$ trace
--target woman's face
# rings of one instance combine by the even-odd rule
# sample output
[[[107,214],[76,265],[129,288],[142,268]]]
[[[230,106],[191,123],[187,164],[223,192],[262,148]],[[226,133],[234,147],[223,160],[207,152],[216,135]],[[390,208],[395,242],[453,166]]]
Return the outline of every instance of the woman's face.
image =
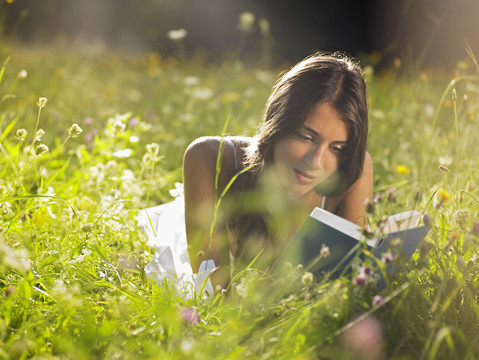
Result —
[[[311,108],[303,125],[296,133],[289,137],[279,141],[275,144],[273,156],[273,173],[279,180],[279,184],[294,195],[300,196],[308,194],[319,184],[337,170],[341,163],[343,153],[347,145],[348,133],[348,128],[340,113],[329,103],[318,103]]]

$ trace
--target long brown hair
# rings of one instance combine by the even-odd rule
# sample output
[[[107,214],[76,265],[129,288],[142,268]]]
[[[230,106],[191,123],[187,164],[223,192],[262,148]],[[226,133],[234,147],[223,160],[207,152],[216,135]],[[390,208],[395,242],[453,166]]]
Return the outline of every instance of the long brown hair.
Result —
[[[242,192],[255,188],[259,176],[269,164],[273,163],[274,146],[277,142],[293,135],[300,129],[312,107],[319,103],[330,103],[342,116],[348,128],[348,139],[343,160],[336,172],[316,188],[317,194],[328,195],[342,194],[360,178],[363,169],[367,143],[368,125],[368,115],[366,93],[366,85],[359,64],[354,60],[342,54],[322,54],[318,53],[303,60],[281,76],[267,102],[263,122],[253,141],[246,151],[244,164],[249,170],[240,175],[234,187],[234,192]],[[268,228],[268,215],[264,213],[248,213],[238,207],[239,215],[237,211],[228,223],[228,227],[237,239],[240,253],[246,239],[253,235],[264,234],[268,238],[275,237]]]

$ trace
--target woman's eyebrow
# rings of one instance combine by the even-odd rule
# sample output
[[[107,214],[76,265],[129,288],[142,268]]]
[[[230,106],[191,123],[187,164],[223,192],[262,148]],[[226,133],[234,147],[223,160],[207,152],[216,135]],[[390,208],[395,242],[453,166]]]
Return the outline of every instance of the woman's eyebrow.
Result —
[[[318,137],[320,137],[319,133],[314,130],[308,126],[303,124],[301,128],[309,132]],[[339,144],[347,144],[348,142],[347,140],[341,141],[342,140],[338,141],[334,141],[334,143]]]

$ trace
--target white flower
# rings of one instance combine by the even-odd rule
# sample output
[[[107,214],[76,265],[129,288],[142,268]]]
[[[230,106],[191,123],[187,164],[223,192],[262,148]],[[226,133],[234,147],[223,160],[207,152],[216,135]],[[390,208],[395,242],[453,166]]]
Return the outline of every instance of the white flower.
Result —
[[[448,166],[452,164],[453,160],[453,158],[449,156],[440,156],[438,160],[440,165],[443,166]]]
[[[260,18],[259,21],[259,25],[261,32],[263,35],[264,36],[268,36],[270,32],[270,24],[268,20],[264,18]]]
[[[244,12],[240,14],[239,19],[239,29],[242,31],[248,32],[252,30],[253,25],[255,21],[255,16],[253,13],[249,12]]]
[[[191,86],[198,85],[200,83],[200,79],[198,77],[194,76],[189,76],[185,78],[184,77],[183,83],[187,86]]]
[[[24,69],[22,69],[17,75],[17,79],[21,80],[25,79],[28,75],[27,71]]]
[[[169,39],[174,40],[172,41],[177,41],[181,40],[186,37],[187,33],[187,32],[185,29],[181,28],[182,29],[172,30],[168,31],[167,35]]]
[[[69,137],[74,138],[78,137],[83,130],[82,130],[78,124],[74,123],[70,128],[68,134]]]
[[[184,191],[184,187],[183,183],[176,182],[175,185],[175,189],[171,189],[169,192],[171,196],[176,197],[183,195]]]
[[[132,154],[132,150],[128,148],[127,149],[123,149],[115,151],[113,154],[114,157],[119,158],[127,158],[131,156]]]
[[[213,95],[214,94],[212,90],[210,88],[204,87],[199,87],[194,90],[192,94],[195,99],[201,100],[205,100],[210,99]]]

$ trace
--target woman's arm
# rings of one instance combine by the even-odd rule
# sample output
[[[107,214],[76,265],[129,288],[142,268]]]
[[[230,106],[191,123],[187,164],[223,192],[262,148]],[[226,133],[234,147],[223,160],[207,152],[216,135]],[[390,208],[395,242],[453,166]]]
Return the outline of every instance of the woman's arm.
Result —
[[[371,200],[373,192],[373,163],[370,155],[366,152],[362,175],[360,177],[352,186],[344,196],[340,203],[337,215],[363,226],[368,226],[368,220],[365,214],[365,202],[367,199]]]
[[[225,287],[229,281],[229,247],[226,230],[223,222],[217,221],[212,239],[210,235],[211,225],[214,219],[215,195],[216,190],[220,195],[233,170],[233,149],[229,146],[223,146],[221,157],[221,168],[218,181],[218,189],[215,190],[216,167],[221,138],[217,137],[202,137],[190,144],[184,155],[183,168],[185,203],[185,222],[189,253],[193,271],[197,273],[200,263],[204,260],[213,259],[216,265],[221,267],[212,276],[213,284],[219,284]]]

